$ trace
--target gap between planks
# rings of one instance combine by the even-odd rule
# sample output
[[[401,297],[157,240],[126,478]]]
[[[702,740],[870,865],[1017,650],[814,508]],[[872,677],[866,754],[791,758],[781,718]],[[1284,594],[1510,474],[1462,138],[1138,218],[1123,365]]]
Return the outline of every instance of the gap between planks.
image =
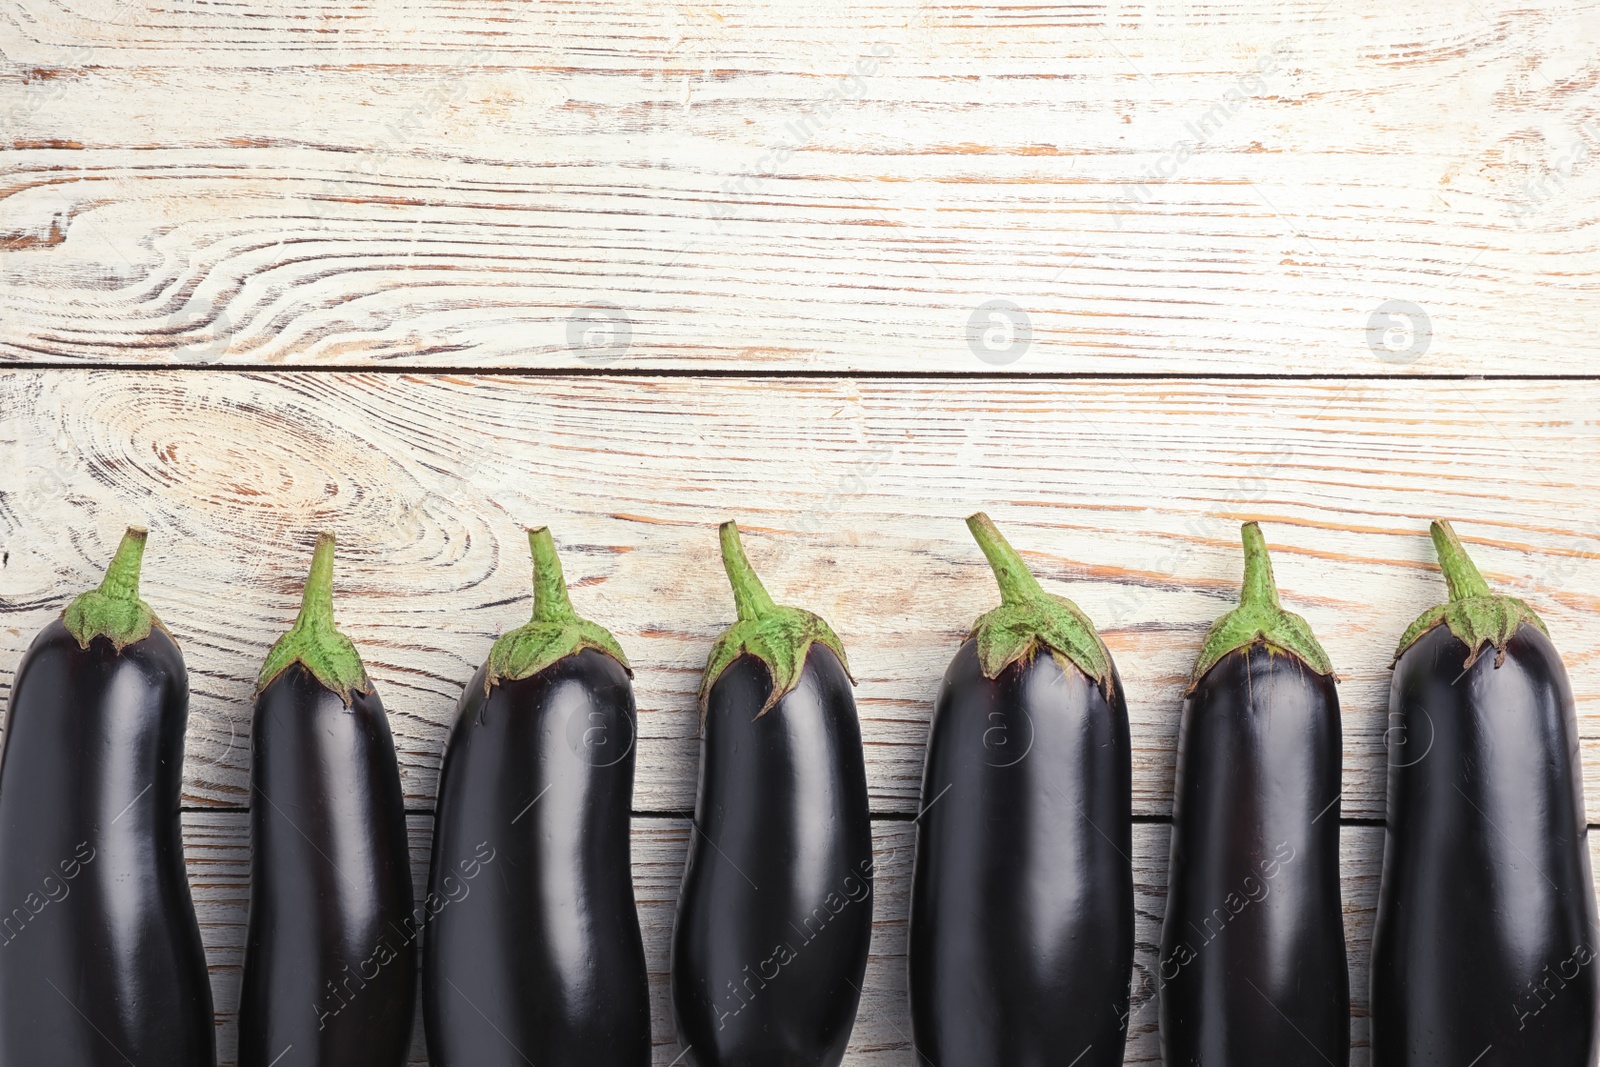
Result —
[[[876,866],[873,938],[861,1003],[845,1063],[848,1067],[910,1067],[914,1062],[906,987],[906,946],[914,841],[914,827],[902,821],[873,820],[873,844]],[[235,1023],[249,893],[248,822],[240,812],[211,812],[184,817],[186,860],[211,971],[218,1025],[220,1067],[234,1067]],[[649,818],[636,821],[631,834],[634,887],[650,978],[654,1067],[670,1067],[683,1052],[674,1038],[668,987],[671,930],[689,837],[686,819]],[[1170,831],[1159,824],[1134,827],[1135,941],[1133,1004],[1125,1064],[1154,1067],[1160,1063],[1154,983],[1165,903]],[[1341,835],[1341,885],[1349,962],[1352,1023],[1352,1067],[1367,1067],[1368,960],[1383,850],[1383,835],[1378,828],[1354,827]],[[426,888],[433,819],[421,814],[407,819],[413,884],[419,900]],[[411,1065],[426,1065],[420,1022],[415,1029]],[[1590,839],[1589,846],[1592,855],[1600,839]]]
[[[180,814],[249,814],[250,806],[184,806],[179,808]],[[663,819],[688,819],[691,815],[688,811],[648,810],[634,810],[629,815],[634,820]],[[873,822],[896,823],[914,823],[919,816],[916,812],[871,812],[869,817]],[[1386,828],[1386,821],[1376,818],[1344,817],[1339,820],[1340,827]],[[1166,815],[1134,814],[1131,818],[1134,825],[1171,826],[1172,818]],[[409,808],[404,812],[407,816],[432,817],[435,810],[427,808]],[[1600,822],[1586,822],[1588,829],[1600,830]]]
[[[760,380],[923,381],[959,380],[983,383],[1015,381],[1235,381],[1270,382],[1379,381],[1407,380],[1493,382],[1600,382],[1600,373],[1460,373],[1390,374],[1341,372],[1306,373],[1210,372],[1019,371],[1003,374],[982,371],[805,369],[759,368],[562,367],[508,368],[437,365],[378,366],[253,364],[146,364],[101,362],[31,361],[0,363],[0,372],[86,370],[99,372],[229,374],[316,374],[484,377],[509,378],[747,379]]]

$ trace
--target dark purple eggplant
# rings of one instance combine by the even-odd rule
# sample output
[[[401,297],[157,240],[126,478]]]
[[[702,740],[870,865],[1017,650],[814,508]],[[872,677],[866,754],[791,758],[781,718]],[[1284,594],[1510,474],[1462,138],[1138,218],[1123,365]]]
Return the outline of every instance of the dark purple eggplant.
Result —
[[[180,799],[188,698],[187,674],[179,648],[137,592],[146,531],[129,528],[99,588],[80,596],[34,640],[17,669],[0,757],[0,1064],[33,1067],[209,1067],[215,1063],[213,1008],[207,966],[185,870],[180,820]]]
[[[530,532],[536,595],[531,622],[499,638],[462,697],[444,752],[435,822],[423,972],[423,1010],[433,1067],[579,1067],[648,1067],[652,1054],[647,970],[632,884],[629,831],[634,772],[635,705],[626,658],[611,633],[573,612],[550,533],[542,528]]]
[[[695,817],[673,935],[671,989],[679,1038],[692,1067],[838,1067],[849,1042],[868,954],[873,910],[873,855],[861,734],[842,644],[827,623],[806,611],[774,603],[746,560],[733,522],[721,527],[722,554],[737,604],[738,620],[714,645],[700,686],[701,754]]]
[[[1539,617],[1522,600],[1493,594],[1447,523],[1435,522],[1431,532],[1449,590],[1449,602],[1424,613],[1404,634],[1397,653],[1391,689],[1385,853],[1372,960],[1372,1047],[1374,1067],[1591,1067],[1600,1051],[1597,1035],[1597,933],[1574,702],[1566,671]]]
[[[416,942],[423,917],[414,914],[403,797],[394,746],[384,709],[355,648],[334,626],[332,604],[333,536],[324,533],[318,540],[297,621],[270,651],[260,675],[254,711],[251,777],[251,886],[239,1020],[239,1067],[399,1067],[405,1060],[411,1038],[416,982]]]
[[[967,522],[998,578],[1003,604],[979,618],[944,676],[930,730],[918,826],[910,921],[909,984],[914,1040],[922,1062],[936,1067],[995,1067],[1035,1064],[1117,1067],[1123,1059],[1134,947],[1130,735],[1126,706],[1113,661],[1090,621],[1069,600],[1046,593],[989,519],[980,513]]]
[[[1243,526],[1245,572],[1239,607],[1218,620],[1207,634],[1181,714],[1168,890],[1158,974],[1162,1052],[1167,1067],[1270,1065],[1274,1067],[1342,1067],[1349,1061],[1350,1023],[1347,963],[1339,875],[1341,719],[1332,666],[1305,619],[1282,609],[1260,527],[1251,522]]]

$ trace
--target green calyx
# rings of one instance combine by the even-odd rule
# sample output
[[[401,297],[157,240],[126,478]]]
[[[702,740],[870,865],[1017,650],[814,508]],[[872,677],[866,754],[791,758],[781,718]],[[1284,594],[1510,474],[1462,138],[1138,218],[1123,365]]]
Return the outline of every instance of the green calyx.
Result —
[[[532,621],[502,635],[492,646],[486,671],[485,691],[495,683],[526,678],[585,648],[593,649],[614,658],[632,676],[632,670],[620,646],[611,633],[600,625],[577,615],[571,604],[552,536],[546,526],[527,531],[532,558],[535,594]]]
[[[796,607],[776,604],[763,586],[744,553],[735,522],[729,521],[720,526],[721,554],[734,595],[738,619],[713,645],[701,682],[698,697],[702,720],[706,712],[711,689],[727,668],[742,655],[754,656],[767,666],[772,682],[770,693],[755,717],[760,718],[797,685],[812,644],[821,643],[833,651],[853,684],[844,648],[831,627],[822,618]]]
[[[261,692],[291,665],[298,663],[308,670],[324,687],[338,695],[348,707],[355,693],[370,691],[371,685],[354,645],[335,628],[333,619],[332,586],[335,539],[331,533],[321,533],[316,544],[310,571],[304,587],[301,610],[292,628],[275,643],[265,660],[258,679],[257,693]]]
[[[1191,690],[1217,662],[1233,651],[1261,642],[1271,651],[1295,656],[1320,675],[1332,674],[1331,662],[1304,618],[1282,608],[1266,545],[1258,523],[1250,522],[1242,526],[1245,566],[1239,606],[1214,622],[1207,634],[1190,683]]]
[[[1524,621],[1548,634],[1543,622],[1528,604],[1514,597],[1494,594],[1468,555],[1448,522],[1440,520],[1431,523],[1431,534],[1449,592],[1449,602],[1424,611],[1406,630],[1395,653],[1395,661],[1424,634],[1443,622],[1468,648],[1469,654],[1464,666],[1470,666],[1488,645],[1497,650],[1497,664],[1503,659],[1506,644]]]
[[[138,595],[140,569],[148,535],[143,527],[129,527],[124,534],[117,550],[99,586],[76,597],[63,612],[63,623],[82,648],[87,649],[96,636],[105,636],[117,651],[149,636],[153,628],[165,629],[149,607]]]
[[[1039,650],[1048,650],[1064,671],[1069,663],[1099,685],[1108,684],[1111,658],[1091,621],[1071,600],[1047,593],[987,515],[980,512],[968,517],[967,524],[993,570],[1002,595],[1002,603],[976,620],[968,638],[976,641],[980,665],[986,677],[995,678],[1012,663],[1030,660]]]

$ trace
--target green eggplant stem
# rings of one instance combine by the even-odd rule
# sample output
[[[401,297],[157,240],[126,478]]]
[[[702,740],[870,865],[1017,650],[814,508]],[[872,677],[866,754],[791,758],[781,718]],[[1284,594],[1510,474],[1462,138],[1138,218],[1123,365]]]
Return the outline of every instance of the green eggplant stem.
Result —
[[[991,566],[1004,602],[1011,604],[1019,604],[1036,600],[1046,595],[1041,585],[1028,568],[1020,555],[1008,542],[995,524],[986,514],[980,512],[967,517],[967,526]]]
[[[754,717],[761,718],[799,683],[810,648],[819,643],[833,651],[847,677],[851,676],[843,645],[831,627],[817,615],[799,608],[775,603],[757,576],[744,551],[735,521],[722,523],[719,534],[722,559],[734,597],[737,619],[712,645],[697,697],[703,721],[709,706],[710,693],[718,678],[741,656],[748,655],[764,663],[772,680],[768,695]]]
[[[1450,600],[1456,602],[1477,597],[1489,597],[1493,595],[1490,587],[1466,552],[1459,538],[1447,520],[1438,520],[1431,523],[1430,532],[1447,586]]]
[[[1546,626],[1529,605],[1515,597],[1495,594],[1468,555],[1449,522],[1438,519],[1431,524],[1430,531],[1440,566],[1447,583],[1449,602],[1424,611],[1405,631],[1395,653],[1395,661],[1426,633],[1443,623],[1469,650],[1463,666],[1471,666],[1488,647],[1496,649],[1495,665],[1503,661],[1507,643],[1524,622],[1547,634]]]
[[[562,568],[549,527],[540,527],[527,531],[534,572],[534,605],[532,621],[547,623],[565,623],[578,618],[571,603]]]
[[[975,642],[981,668],[987,678],[995,678],[1014,662],[1029,662],[1038,651],[1048,652],[1063,670],[1076,669],[1098,684],[1107,684],[1111,670],[1110,656],[1091,621],[1071,600],[1046,592],[1020,556],[986,514],[979,512],[968,517],[966,524],[990,565],[1001,593],[1002,604],[976,619],[968,638]]]
[[[164,629],[149,607],[139,596],[140,571],[148,536],[146,528],[131,525],[126,531],[98,587],[75,598],[63,612],[63,624],[83,648],[87,649],[96,636],[105,636],[117,651],[148,636],[153,628]]]
[[[1243,525],[1241,533],[1244,552],[1245,568],[1240,597],[1240,607],[1267,608],[1280,608],[1281,604],[1265,539],[1258,522],[1250,522]]]
[[[1259,523],[1247,522],[1240,527],[1244,558],[1244,572],[1238,606],[1215,621],[1208,631],[1191,678],[1190,690],[1219,662],[1231,653],[1263,642],[1269,650],[1294,656],[1320,675],[1332,674],[1332,663],[1304,618],[1282,608],[1268,550]]]
[[[294,624],[269,651],[258,679],[258,693],[269,685],[291,665],[298,663],[310,672],[324,687],[338,695],[347,706],[352,702],[354,693],[370,691],[371,686],[355,646],[335,627],[333,609],[333,570],[335,539],[333,534],[325,532],[319,535],[302,595],[301,608]]]
[[[776,605],[753,568],[743,548],[735,521],[727,521],[720,526],[719,532],[722,561],[734,596],[737,616],[740,621],[754,621],[772,612]]]
[[[335,547],[335,537],[330,533],[322,533],[316,543],[309,573],[303,589],[301,607],[295,626],[305,629],[333,628],[333,567]]]
[[[125,601],[138,601],[138,597],[141,566],[149,534],[145,528],[133,526],[126,530],[98,588],[101,595]]]
[[[495,684],[529,678],[555,663],[588,648],[613,657],[631,677],[632,670],[621,647],[612,634],[602,626],[578,615],[573,607],[550,529],[543,526],[526,531],[533,564],[534,604],[530,621],[498,638],[493,645],[484,672],[485,693]]]

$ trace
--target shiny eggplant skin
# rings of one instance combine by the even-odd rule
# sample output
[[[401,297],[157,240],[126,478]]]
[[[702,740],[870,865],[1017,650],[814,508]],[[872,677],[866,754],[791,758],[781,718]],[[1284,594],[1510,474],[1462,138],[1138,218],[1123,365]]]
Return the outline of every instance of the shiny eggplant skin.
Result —
[[[410,1045],[414,1008],[419,917],[414,915],[404,807],[393,741],[382,704],[375,691],[354,691],[350,706],[298,662],[279,673],[257,696],[254,713],[251,778],[251,891],[239,1019],[239,1067],[400,1067]]]
[[[695,820],[673,936],[671,988],[679,1036],[693,1067],[837,1067],[846,1051],[855,1016],[871,937],[873,856],[860,728],[847,676],[835,653],[820,643],[810,646],[798,684],[763,715],[756,715],[773,687],[767,666],[747,654],[736,659],[712,686],[702,736]]]
[[[1474,1063],[1479,1067],[1590,1067],[1597,1058],[1597,935],[1573,697],[1564,666],[1547,636],[1525,622],[1505,644],[1503,663],[1489,646],[1467,667],[1468,647],[1443,624],[1425,633],[1400,656],[1393,674],[1390,710],[1387,833],[1372,966],[1373,1067],[1428,1067]]]
[[[520,680],[498,682],[485,693],[485,667],[468,683],[446,746],[439,786],[428,909],[431,917],[424,949],[423,1002],[431,1064],[446,1067],[648,1067],[652,1054],[647,970],[631,877],[629,828],[634,774],[635,705],[629,675],[614,657],[586,648]]]
[[[1268,1064],[1278,1067],[1342,1067],[1349,1062],[1349,986],[1339,875],[1339,835],[1342,729],[1334,679],[1311,669],[1299,658],[1256,642],[1228,653],[1201,677],[1184,703],[1179,736],[1169,882],[1158,975],[1163,1056],[1167,1067],[1223,1067]]]
[[[910,918],[909,979],[914,1040],[922,1062],[933,1067],[1006,1067],[1041,1064],[1111,1067],[1122,1064],[1134,947],[1130,733],[1125,701],[1113,666],[1108,686],[1099,685],[1070,663],[1064,669],[1047,651],[1013,663],[994,679],[986,678],[970,638],[949,664],[934,711],[923,784]]]
[[[118,652],[106,637],[95,637],[85,650],[58,620],[45,628],[25,654],[14,681],[0,764],[0,1003],[0,1063],[46,1067],[208,1067],[215,1063],[213,1006],[207,967],[185,871],[179,812],[188,693],[186,669],[176,643],[158,628]]]

